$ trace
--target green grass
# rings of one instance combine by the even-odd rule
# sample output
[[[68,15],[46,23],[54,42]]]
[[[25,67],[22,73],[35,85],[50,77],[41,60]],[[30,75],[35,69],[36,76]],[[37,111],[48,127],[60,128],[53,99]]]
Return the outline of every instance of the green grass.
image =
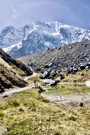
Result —
[[[0,111],[0,117],[1,117],[5,116],[4,112]]]
[[[38,94],[38,90],[30,89],[30,90],[22,92],[16,94],[11,97],[7,98],[6,101],[0,104],[0,113],[5,115],[1,115],[0,120],[0,126],[2,127],[6,127],[8,130],[8,132],[4,134],[13,135],[56,135],[89,135],[90,131],[90,107],[85,108],[81,108],[77,110],[72,111],[67,108],[63,106],[58,106],[60,105],[50,103],[48,100],[42,97]]]
[[[62,95],[71,94],[86,94],[90,93],[90,87],[85,86],[87,85],[81,84],[60,84],[58,85],[49,87],[47,86],[46,85],[47,91],[44,93],[49,94],[56,94],[54,93],[59,94],[64,94]]]

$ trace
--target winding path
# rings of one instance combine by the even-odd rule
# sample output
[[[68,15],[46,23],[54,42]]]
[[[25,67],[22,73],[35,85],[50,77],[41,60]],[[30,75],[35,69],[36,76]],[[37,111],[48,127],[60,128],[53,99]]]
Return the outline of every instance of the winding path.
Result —
[[[17,88],[19,87],[7,89],[6,88],[5,92],[1,93],[0,95],[1,97],[8,96],[12,95],[12,94],[16,93],[27,90],[28,89],[34,87],[34,84],[32,83],[33,84],[29,83],[29,85],[23,88]],[[34,72],[33,75],[26,77],[23,79],[26,81],[31,78],[36,76],[38,74]]]

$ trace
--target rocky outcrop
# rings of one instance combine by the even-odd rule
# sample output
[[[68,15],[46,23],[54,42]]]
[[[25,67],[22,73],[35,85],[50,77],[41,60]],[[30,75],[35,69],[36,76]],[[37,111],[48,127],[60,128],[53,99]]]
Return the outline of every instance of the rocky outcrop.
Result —
[[[60,76],[60,79],[64,78],[64,75],[62,74],[63,68],[66,71],[65,74],[67,77],[70,74],[74,74],[78,71],[80,71],[84,69],[87,71],[88,70],[90,70],[90,42],[89,40],[85,40],[87,41],[79,42],[75,43],[61,47],[60,47],[53,49],[52,49],[38,53],[28,56],[20,58],[21,61],[28,65],[32,67],[35,71],[40,72],[43,74],[41,77],[43,79],[51,77]]]
[[[52,79],[45,79],[41,80],[41,82],[47,85],[52,86],[56,85],[59,81]]]

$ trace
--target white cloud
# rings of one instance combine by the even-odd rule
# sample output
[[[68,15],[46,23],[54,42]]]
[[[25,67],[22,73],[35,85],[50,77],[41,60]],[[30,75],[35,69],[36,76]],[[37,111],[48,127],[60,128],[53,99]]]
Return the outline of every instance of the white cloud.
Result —
[[[16,13],[16,10],[12,3],[10,3],[10,6],[13,13]]]
[[[17,13],[16,9],[11,1],[11,0],[10,1],[10,7],[12,11],[12,19],[16,19],[17,17]]]

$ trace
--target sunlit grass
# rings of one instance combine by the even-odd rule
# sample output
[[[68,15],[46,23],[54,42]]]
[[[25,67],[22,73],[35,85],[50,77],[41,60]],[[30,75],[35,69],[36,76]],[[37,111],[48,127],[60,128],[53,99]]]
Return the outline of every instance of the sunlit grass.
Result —
[[[64,95],[69,94],[86,94],[90,93],[90,87],[85,86],[87,85],[81,84],[59,84],[55,86],[46,86],[47,90],[45,93],[48,94],[56,94],[54,93],[59,94],[66,94]]]
[[[90,80],[89,78],[90,76],[90,70],[86,71],[87,70],[81,70],[83,71],[79,71],[75,74],[69,74],[68,76],[64,76],[66,77],[62,80],[60,81],[63,82],[80,82],[84,83],[85,81]],[[64,74],[65,74],[65,73],[64,72]]]
[[[48,99],[44,98],[40,95],[37,93],[38,89],[30,89],[30,90],[22,92],[16,94],[11,97],[7,98],[6,101],[1,104],[0,105],[0,110],[1,114],[0,121],[0,126],[2,127],[6,127],[8,130],[8,132],[4,134],[13,135],[37,135],[51,135],[49,134],[56,135],[82,135],[89,134],[90,128],[90,107],[85,108],[81,108],[77,110],[73,111],[63,106],[58,106],[60,105],[50,103]]]

